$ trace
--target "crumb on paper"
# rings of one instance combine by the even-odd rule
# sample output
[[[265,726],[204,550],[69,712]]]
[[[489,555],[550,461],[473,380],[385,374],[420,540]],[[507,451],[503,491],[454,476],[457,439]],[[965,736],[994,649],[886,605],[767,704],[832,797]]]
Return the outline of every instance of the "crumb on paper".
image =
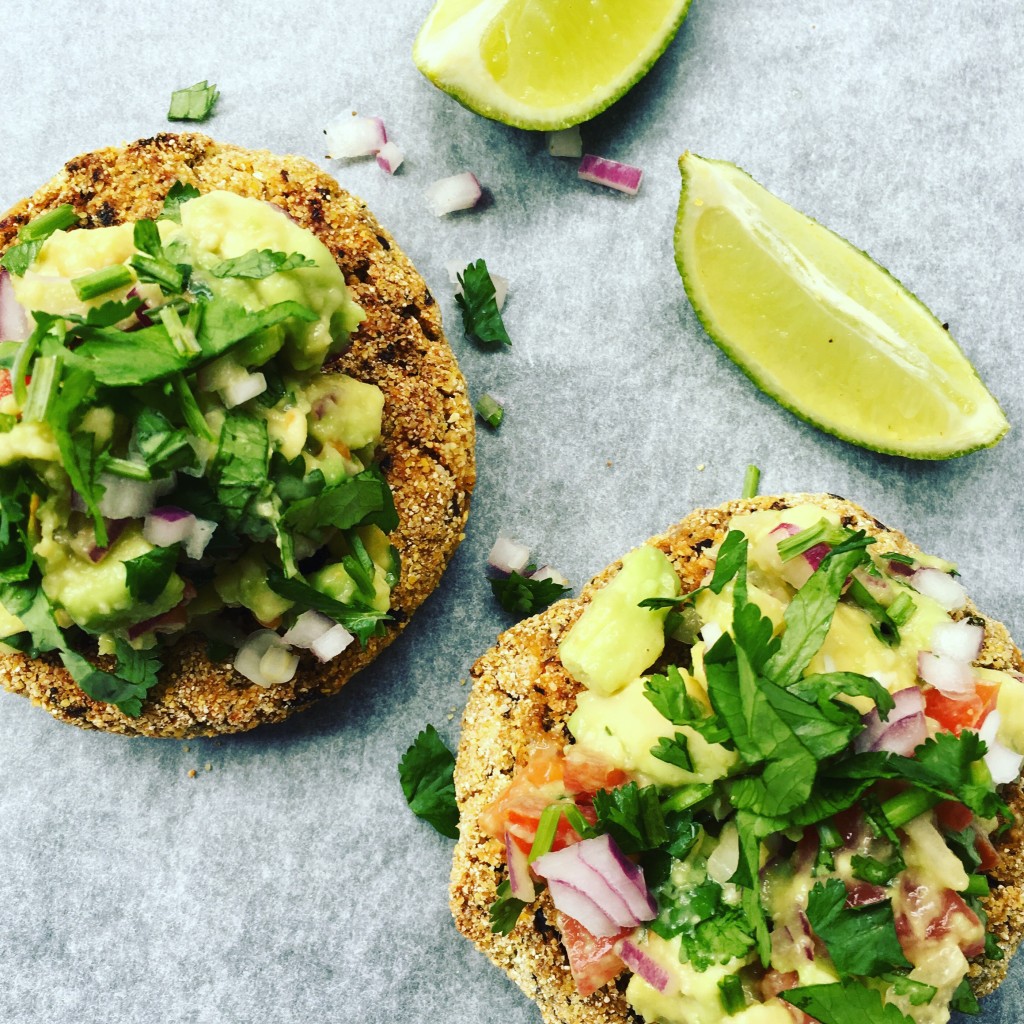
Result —
[[[702,472],[706,469],[706,465],[705,463],[701,463],[696,466],[698,471]]]
[[[606,468],[613,468],[614,464],[612,460],[607,460],[606,463]]]
[[[183,747],[183,751],[186,752],[190,752],[190,748],[191,749],[189,744],[185,744]]]
[[[208,762],[204,764],[204,771],[208,772],[212,770],[212,763]]]
[[[193,778],[193,779],[197,777],[197,773],[196,769],[190,769],[187,774],[189,778]]]

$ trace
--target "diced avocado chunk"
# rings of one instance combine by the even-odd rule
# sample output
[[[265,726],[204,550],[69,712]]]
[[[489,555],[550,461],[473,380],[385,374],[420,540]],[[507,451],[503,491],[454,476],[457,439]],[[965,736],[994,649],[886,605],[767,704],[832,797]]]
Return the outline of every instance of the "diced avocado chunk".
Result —
[[[652,609],[640,607],[638,603],[648,598],[672,598],[680,595],[679,580],[668,558],[658,549],[646,545],[632,551],[623,558],[619,573],[597,593],[562,641],[559,649],[562,662],[570,676],[591,690],[606,695],[614,693],[642,674],[658,657],[664,648],[664,623],[669,608]]]
[[[292,607],[293,603],[272,590],[267,582],[269,564],[259,552],[249,552],[234,563],[223,565],[218,572],[214,582],[215,589],[225,604],[247,607],[259,622],[266,624],[273,622]]]
[[[116,630],[161,614],[176,606],[181,601],[184,591],[184,581],[176,574],[172,574],[163,592],[151,603],[141,606],[128,591],[124,562],[148,553],[154,547],[142,536],[141,525],[132,525],[121,534],[102,560],[95,563],[77,556],[71,549],[60,549],[50,544],[42,583],[44,592],[54,608],[62,608],[77,625],[92,630]]]
[[[1012,675],[1001,672],[997,673],[993,670],[973,669],[977,675],[996,681],[993,677],[997,677],[1000,684],[997,700],[997,708],[1000,718],[1000,723],[996,738],[1001,743],[1020,754],[1024,754],[1024,684]]]

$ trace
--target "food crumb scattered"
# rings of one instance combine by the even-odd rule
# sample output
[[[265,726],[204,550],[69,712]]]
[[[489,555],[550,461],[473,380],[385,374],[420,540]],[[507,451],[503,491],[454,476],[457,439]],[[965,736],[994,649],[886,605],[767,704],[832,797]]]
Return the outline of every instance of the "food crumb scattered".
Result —
[[[706,469],[706,465],[705,463],[701,463],[696,466],[698,471],[702,472]]]
[[[608,468],[612,468],[614,464],[612,460],[607,460],[606,463],[606,467]]]
[[[212,770],[212,764],[208,762],[204,765],[204,770],[208,772]]]
[[[190,750],[190,745],[186,744],[183,747],[184,752],[189,752]]]
[[[187,774],[189,778],[194,778],[197,776],[197,772],[195,769],[190,769]]]

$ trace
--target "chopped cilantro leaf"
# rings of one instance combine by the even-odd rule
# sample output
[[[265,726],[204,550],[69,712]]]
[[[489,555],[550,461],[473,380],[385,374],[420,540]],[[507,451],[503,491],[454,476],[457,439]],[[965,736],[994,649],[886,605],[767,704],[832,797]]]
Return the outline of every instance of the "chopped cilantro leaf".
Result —
[[[432,725],[428,725],[417,736],[400,761],[399,774],[402,789],[410,808],[414,814],[430,823],[441,834],[453,839],[458,839],[458,809],[456,804],[453,777],[455,758]]]
[[[204,80],[189,87],[172,92],[171,100],[166,119],[173,121],[187,120],[192,121],[203,121],[209,117],[220,94],[215,86]]]
[[[657,788],[653,786],[639,788],[634,781],[624,786],[609,790],[601,790],[594,796],[593,805],[598,818],[598,829],[609,833],[624,853],[634,853],[653,849],[665,843],[670,837],[659,801]]]
[[[290,299],[270,305],[260,310],[252,311],[224,297],[212,297],[205,302],[203,316],[197,338],[205,357],[210,358],[221,354],[240,341],[260,331],[290,319],[295,319],[308,323],[316,321],[319,317],[308,307]]]
[[[174,571],[178,556],[178,545],[172,545],[168,547],[156,547],[140,556],[124,561],[126,581],[129,592],[134,599],[144,604],[152,603],[163,593]]]
[[[84,340],[68,357],[69,362],[93,375],[98,383],[112,387],[132,387],[164,379],[186,368],[189,362],[176,348],[163,324],[155,324],[136,331],[126,332],[111,328],[81,328],[78,333]]]
[[[783,998],[794,1006],[810,1015],[821,1024],[914,1024],[912,1018],[906,1016],[893,1004],[884,1002],[882,994],[877,990],[852,981],[814,985],[793,988],[785,992]]]
[[[966,976],[953,994],[950,1005],[952,1009],[958,1012],[970,1015],[977,1015],[982,1010]]]
[[[398,520],[391,492],[386,480],[377,466],[372,466],[362,472],[307,497],[293,501],[284,513],[283,522],[290,529],[297,533],[308,535],[323,527],[346,529],[358,525],[375,525],[387,533],[397,528]]]
[[[162,212],[162,216],[180,224],[180,207],[185,203],[201,194],[194,186],[176,180],[165,197]]]
[[[463,292],[456,294],[456,301],[462,311],[463,323],[467,335],[486,345],[512,345],[504,325],[495,297],[495,288],[484,260],[481,259],[466,266],[462,274],[456,275]]]
[[[673,738],[665,737],[660,737],[657,744],[650,751],[651,755],[657,759],[686,771],[693,771],[693,762],[689,752],[686,735],[676,732]]]
[[[886,886],[894,879],[899,872],[905,869],[906,865],[898,849],[891,857],[884,861],[873,857],[854,854],[851,859],[852,872],[855,878],[879,886]]]
[[[209,271],[215,278],[240,278],[260,280],[279,272],[285,272],[303,268],[316,267],[315,261],[298,252],[287,254],[269,249],[259,250],[253,249],[240,256],[224,260],[216,264]]]
[[[645,681],[644,694],[659,712],[674,725],[691,727],[710,743],[721,743],[729,740],[729,731],[723,728],[717,717],[708,711],[699,699],[691,696],[677,667],[669,665],[665,675],[653,674]]]
[[[527,904],[523,901],[512,896],[510,890],[510,883],[506,880],[499,884],[496,893],[497,897],[489,910],[490,929],[494,934],[509,935],[513,930]]]
[[[525,576],[513,571],[506,577],[496,577],[489,580],[492,593],[505,611],[521,616],[531,615],[541,610],[568,593],[572,589],[549,579],[533,579],[529,575]],[[527,566],[527,573],[536,570],[535,565]]]
[[[231,522],[240,522],[250,505],[267,489],[269,462],[269,440],[266,420],[230,413],[226,417],[221,431],[217,453],[213,461],[211,472],[219,500]]]
[[[317,590],[300,578],[286,578],[280,570],[273,569],[268,573],[267,581],[272,590],[295,603],[301,610],[312,609],[330,617],[354,634],[364,647],[370,637],[383,634],[385,622],[390,620],[391,615],[376,610],[357,600],[346,604]]]
[[[856,976],[874,976],[894,968],[908,968],[912,966],[905,958],[896,933],[891,902],[887,901],[856,909],[846,909],[847,892],[844,883],[832,877],[824,883],[817,883],[808,895],[807,916],[815,933],[824,943],[840,977]]]
[[[937,993],[937,988],[918,981],[913,980],[903,974],[893,973],[888,973],[881,976],[881,979],[888,983],[896,995],[905,996],[912,1005],[918,1006],[930,1003]]]

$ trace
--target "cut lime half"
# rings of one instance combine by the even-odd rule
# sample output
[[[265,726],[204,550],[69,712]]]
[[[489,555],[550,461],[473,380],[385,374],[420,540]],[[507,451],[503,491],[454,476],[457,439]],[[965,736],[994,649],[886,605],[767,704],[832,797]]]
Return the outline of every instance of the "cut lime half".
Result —
[[[414,43],[413,56],[417,67],[430,81],[478,114],[521,128],[541,130],[563,129],[591,118],[611,104],[643,77],[670,42],[686,15],[690,0],[440,0],[429,14]]]
[[[956,343],[935,316],[888,272],[847,241],[775,197],[735,165],[686,153],[680,160],[682,187],[675,236],[676,261],[690,302],[709,335],[761,389],[797,415],[829,433],[875,451],[921,459],[947,459],[995,444],[1009,429],[1004,414]]]

